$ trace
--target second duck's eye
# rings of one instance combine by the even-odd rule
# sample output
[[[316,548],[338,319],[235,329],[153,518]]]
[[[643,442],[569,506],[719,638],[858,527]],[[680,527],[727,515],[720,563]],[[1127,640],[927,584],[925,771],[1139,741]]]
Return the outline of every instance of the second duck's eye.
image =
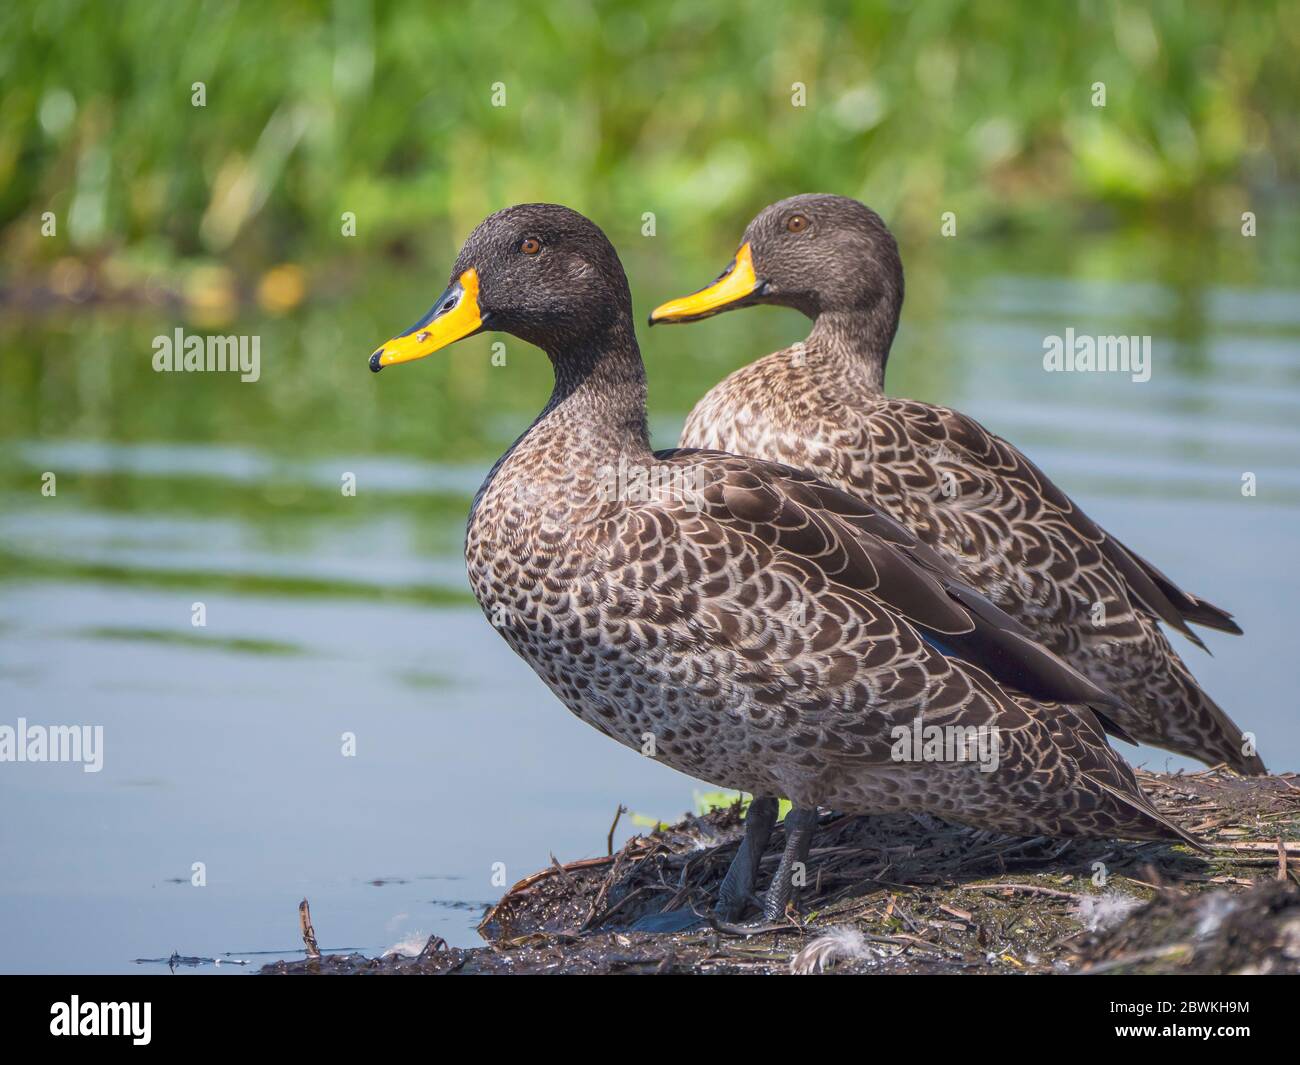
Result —
[[[808,228],[809,222],[806,216],[799,214],[795,214],[788,219],[786,224],[788,232],[797,233],[802,232]]]
[[[536,255],[541,249],[541,243],[538,239],[531,237],[527,237],[521,242],[519,250],[526,255]]]

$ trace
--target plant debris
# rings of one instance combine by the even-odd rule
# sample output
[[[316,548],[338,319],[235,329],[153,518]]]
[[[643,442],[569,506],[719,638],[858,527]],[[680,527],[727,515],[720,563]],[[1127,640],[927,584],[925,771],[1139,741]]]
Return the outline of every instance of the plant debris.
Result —
[[[1189,774],[1138,773],[1142,784],[1159,808],[1199,837],[1210,850],[1202,855],[1181,844],[1012,838],[916,814],[869,817],[824,816],[809,859],[810,884],[803,890],[798,916],[764,925],[754,909],[742,923],[667,935],[631,931],[636,919],[666,909],[690,907],[707,917],[744,825],[740,803],[633,838],[612,855],[550,865],[515,884],[478,926],[488,945],[460,950],[432,936],[418,956],[346,954],[268,965],[265,973],[1051,973],[1300,972],[1300,782],[1295,774],[1248,778],[1220,769]],[[779,826],[765,854],[759,884],[771,875],[785,841]]]

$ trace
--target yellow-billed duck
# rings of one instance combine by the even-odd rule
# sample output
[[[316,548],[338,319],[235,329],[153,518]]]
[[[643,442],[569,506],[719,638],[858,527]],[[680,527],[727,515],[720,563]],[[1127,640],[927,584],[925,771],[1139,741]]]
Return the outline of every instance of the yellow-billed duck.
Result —
[[[806,860],[819,805],[850,813],[914,809],[1017,835],[1190,839],[1153,808],[1103,734],[1118,701],[1025,636],[1017,622],[962,582],[943,558],[879,509],[785,465],[706,450],[651,451],[647,430],[645,374],[634,331],[629,286],[615,250],[598,226],[566,207],[530,203],[489,216],[468,237],[451,271],[449,286],[420,321],[371,355],[372,370],[417,359],[482,330],[504,331],[545,350],[554,368],[555,387],[542,413],[493,467],[471,505],[465,551],[472,588],[488,620],[574,714],[612,738],[694,777],[754,795],[743,843],[723,886],[718,912],[728,920],[740,914],[750,895],[781,795],[791,800],[785,853],[763,905],[771,918],[786,912],[795,864]]]
[[[1189,622],[1228,633],[1242,632],[1227,612],[1177,587],[1167,576],[1102,529],[1015,447],[958,410],[884,394],[885,369],[903,301],[903,270],[895,239],[879,216],[860,202],[840,196],[807,194],[768,206],[751,221],[731,265],[715,283],[689,296],[667,302],[651,313],[650,324],[695,321],[738,307],[769,303],[798,310],[814,322],[806,341],[764,357],[732,373],[700,400],[686,422],[680,443],[783,462],[804,469],[893,516],[939,553],[969,583],[1022,623],[1040,641],[1127,704],[1113,713],[1116,720],[1134,739],[1213,764],[1226,763],[1242,773],[1265,773],[1264,764],[1243,732],[1198,684],[1159,626],[1161,620],[1203,647]]]

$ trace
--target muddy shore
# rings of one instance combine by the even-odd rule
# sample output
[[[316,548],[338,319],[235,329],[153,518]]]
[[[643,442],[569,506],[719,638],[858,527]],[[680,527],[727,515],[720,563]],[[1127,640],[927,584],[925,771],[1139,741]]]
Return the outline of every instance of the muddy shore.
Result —
[[[799,917],[766,926],[751,912],[746,925],[661,936],[630,931],[629,926],[644,914],[687,905],[706,915],[741,835],[740,806],[686,819],[652,834],[634,837],[616,853],[547,867],[517,883],[486,915],[479,927],[485,946],[458,950],[432,937],[418,957],[334,955],[268,965],[264,974],[690,973],[1300,973],[1300,778],[1293,774],[1248,779],[1219,769],[1191,774],[1139,773],[1143,785],[1162,810],[1206,843],[1207,854],[1181,845],[1009,838],[919,815],[861,818],[825,814],[813,849]],[[761,876],[765,883],[785,842],[779,827],[766,853]]]

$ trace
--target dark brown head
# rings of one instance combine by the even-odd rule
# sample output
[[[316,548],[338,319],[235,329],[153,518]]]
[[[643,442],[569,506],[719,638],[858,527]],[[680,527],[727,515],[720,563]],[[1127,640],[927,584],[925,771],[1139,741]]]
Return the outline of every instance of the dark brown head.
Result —
[[[795,308],[814,320],[827,312],[873,316],[892,339],[903,297],[903,272],[896,242],[880,217],[864,204],[842,196],[804,193],[772,204],[756,216],[747,227],[735,258],[715,283],[694,294],[661,305],[651,314],[650,323],[695,321],[736,307],[771,304]]]
[[[595,344],[631,320],[631,299],[626,277],[614,248],[599,227],[580,214],[562,205],[527,204],[510,207],[489,216],[471,232],[455,261],[448,286],[422,319],[371,354],[369,365],[375,372],[388,365],[422,358],[458,340],[486,330],[507,332],[554,354]]]

